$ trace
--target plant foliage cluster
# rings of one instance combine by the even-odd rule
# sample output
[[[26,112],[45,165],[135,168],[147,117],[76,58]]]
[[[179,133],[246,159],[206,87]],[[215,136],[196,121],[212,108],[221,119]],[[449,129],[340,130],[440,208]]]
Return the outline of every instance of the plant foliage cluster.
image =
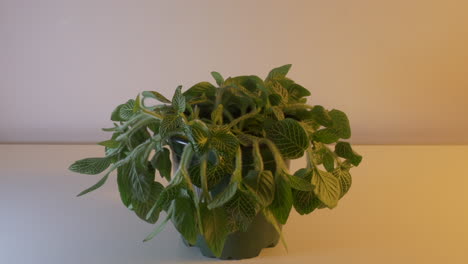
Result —
[[[117,171],[117,181],[122,203],[140,218],[150,223],[157,223],[161,212],[167,212],[154,231],[144,240],[152,239],[170,220],[189,243],[194,244],[198,235],[202,235],[213,252],[220,256],[227,235],[237,231],[245,231],[255,216],[262,213],[280,234],[280,225],[285,224],[293,206],[299,214],[308,214],[319,208],[334,208],[351,187],[350,169],[361,162],[362,157],[353,150],[350,144],[341,140],[350,138],[351,134],[349,122],[345,113],[334,109],[330,111],[319,105],[312,106],[305,103],[310,91],[286,77],[291,65],[285,65],[272,70],[264,80],[254,75],[223,78],[218,72],[212,72],[216,85],[206,82],[199,82],[183,93],[181,86],[177,87],[171,100],[154,91],[146,91],[116,108],[110,115],[115,127],[103,129],[112,133],[111,139],[98,143],[105,147],[105,157],[82,159],[71,165],[70,170],[78,173],[95,175],[105,172],[103,178],[94,185],[78,195],[82,195],[101,187],[113,171]],[[288,171],[287,161],[301,157],[306,154],[307,166],[293,173]],[[174,139],[186,142],[179,156],[175,155]],[[156,172],[169,183],[164,187],[156,177]],[[147,102],[156,100],[160,103],[151,105]],[[178,162],[172,173],[173,162]]]

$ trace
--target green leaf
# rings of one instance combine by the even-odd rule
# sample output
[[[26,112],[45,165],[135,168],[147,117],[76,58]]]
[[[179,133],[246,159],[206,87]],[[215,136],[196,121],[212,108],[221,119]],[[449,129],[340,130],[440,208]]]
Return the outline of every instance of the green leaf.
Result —
[[[130,119],[134,114],[133,110],[135,105],[135,100],[131,99],[130,99],[120,108],[119,115],[121,119],[121,120],[126,121]]]
[[[317,105],[313,107],[310,112],[311,114],[313,119],[319,124],[325,127],[329,127],[332,126],[333,122],[328,112],[323,106]]]
[[[181,92],[182,86],[179,86],[177,87],[172,100],[172,106],[177,113],[182,113],[185,111],[186,107],[186,102],[185,98]]]
[[[213,164],[212,162],[208,161],[206,174],[207,180],[208,189],[212,189],[215,186],[225,177],[227,177],[233,173],[233,165],[229,162],[222,162],[218,164]],[[194,185],[201,188],[200,169],[200,164],[192,165],[189,169],[189,174],[192,181]]]
[[[150,240],[155,236],[161,232],[167,223],[171,218],[173,212],[170,210],[163,221],[157,226],[156,227],[143,241],[144,242],[146,242]]]
[[[171,133],[181,130],[183,123],[182,117],[178,116],[179,115],[167,114],[169,115],[165,115],[161,123],[160,130],[159,128],[160,133],[163,138],[167,136]]]
[[[351,186],[352,182],[352,178],[349,172],[349,171],[337,168],[337,169],[333,171],[333,175],[338,178],[339,182],[340,180],[341,191],[340,198],[342,198],[349,190]]]
[[[107,157],[103,157],[101,158],[87,158],[79,160],[73,163],[69,168],[69,170],[75,172],[83,174],[95,175],[100,173],[107,169],[109,167],[111,163],[111,159]]]
[[[197,152],[204,152],[207,150],[208,144],[209,130],[205,123],[199,120],[192,120],[189,125],[194,142],[192,142]]]
[[[103,141],[96,144],[110,148],[118,148],[120,144],[121,143],[113,139],[108,140],[104,141]]]
[[[161,121],[159,120],[154,120],[154,121],[148,124],[147,127],[155,134],[159,134],[160,124],[161,126]]]
[[[257,214],[256,210],[255,201],[249,193],[244,191],[238,190],[235,194],[224,206],[227,212],[228,217],[229,229],[233,232],[239,230],[243,232],[247,231],[250,224]]]
[[[270,94],[268,97],[269,100],[271,105],[274,106],[280,105],[282,101],[282,99],[280,95],[278,94]]]
[[[108,174],[107,174],[102,178],[94,185],[83,191],[77,195],[78,197],[88,193],[97,189],[101,187],[106,181],[108,177]]]
[[[238,184],[235,182],[231,182],[226,188],[211,201],[208,205],[208,209],[211,209],[219,207],[223,205],[231,199],[235,194],[238,188]]]
[[[200,97],[205,94],[207,97],[212,97],[214,96],[217,88],[210,83],[208,82],[201,82],[196,84],[183,93],[184,96],[189,100]]]
[[[124,104],[120,104],[120,105],[116,107],[114,111],[112,112],[111,116],[111,120],[114,121],[123,121],[123,120],[120,116],[120,112],[121,108],[125,105]]]
[[[214,149],[221,155],[228,158],[235,156],[237,149],[239,146],[239,142],[236,136],[235,136],[227,129],[220,127],[213,127],[210,132],[211,136],[209,141],[210,147]]]
[[[272,69],[269,73],[266,79],[267,80],[273,80],[283,78],[286,76],[290,69],[292,65],[291,64],[287,64],[280,67]]]
[[[349,139],[351,136],[351,131],[349,122],[348,118],[344,112],[334,109],[329,112],[329,114],[333,121],[333,127],[336,131],[337,135],[338,136],[343,139]]]
[[[218,85],[218,86],[222,86],[224,82],[224,78],[222,77],[220,73],[213,71],[211,73],[212,76],[215,80]]]
[[[163,103],[171,104],[171,101],[161,94],[155,91],[145,91],[141,94],[145,97],[152,98],[157,100]]]
[[[295,159],[300,157],[304,155],[304,150],[308,147],[309,143],[307,134],[301,125],[296,121],[290,118],[286,118],[273,124],[267,131],[267,137],[274,142],[282,154],[283,158],[288,159]]]
[[[309,179],[309,181],[297,176],[293,175],[288,175],[289,177],[289,183],[291,187],[291,188],[302,191],[313,191],[314,187],[311,184]]]
[[[223,250],[226,238],[229,232],[227,222],[227,218],[225,212],[223,208],[215,208],[210,210],[205,206],[201,206],[202,227],[204,234],[203,234],[208,246],[214,254],[215,256],[220,257]]]
[[[339,137],[336,130],[332,128],[325,128],[323,129],[317,130],[313,135],[314,140],[318,142],[321,142],[326,144],[330,144],[335,142],[339,140]]]
[[[287,89],[283,87],[280,83],[276,82],[271,86],[271,87],[276,94],[280,96],[280,105],[284,105],[288,102],[289,98],[289,94]]]
[[[192,200],[189,196],[183,195],[185,196],[180,196],[174,200],[174,211],[171,220],[175,227],[184,238],[191,244],[195,244],[198,232],[197,224],[196,219],[196,210]]]
[[[282,177],[277,177],[275,183],[276,183],[275,196],[272,204],[268,207],[274,215],[278,221],[282,224],[286,224],[288,218],[293,204],[291,187],[289,185]]]
[[[283,235],[281,228],[281,227],[273,213],[269,209],[265,208],[262,212],[266,220],[273,226],[276,231],[280,236],[280,239],[282,243],[286,250],[287,251],[288,251],[288,247]]]
[[[294,190],[292,191],[293,199],[293,203],[294,207],[299,214],[302,215],[308,214],[312,212],[316,209],[318,208],[321,203],[319,199],[316,196],[313,191],[302,191]]]
[[[150,190],[147,198],[145,202],[135,199],[132,200],[132,206],[135,213],[139,218],[147,222],[152,224],[156,223],[159,217],[159,211],[152,213],[150,217],[147,218],[147,216],[155,202],[157,201],[164,188],[161,183],[155,182],[150,182]]]
[[[288,91],[290,102],[292,98],[294,103],[295,102],[301,98],[306,96],[310,96],[312,94],[307,89],[300,85],[296,83],[293,83],[293,84],[285,88],[288,90]]]
[[[302,215],[311,213],[313,211],[321,205],[320,200],[316,196],[313,191],[304,191],[292,189],[292,193],[293,199],[293,203],[294,207],[298,213]],[[307,182],[311,181],[313,175],[313,171],[309,169],[304,168],[295,172],[294,176],[302,179]]]
[[[329,172],[335,171],[334,170],[335,160],[333,156],[327,151],[322,155],[323,164],[324,168]]]
[[[355,152],[353,150],[351,146],[348,142],[344,142],[340,141],[335,145],[335,152],[338,156],[346,159],[350,161],[354,166],[358,166],[362,160],[362,156]]]
[[[121,199],[123,204],[127,207],[131,204],[132,198],[132,193],[130,177],[130,166],[128,165],[124,165],[118,168],[117,169],[117,179],[118,187]]]
[[[312,183],[315,187],[314,192],[320,200],[322,202],[330,209],[336,207],[340,196],[341,190],[340,184],[337,178],[332,174],[328,172],[319,170],[320,169],[315,169],[312,176]]]
[[[170,155],[170,151],[166,148],[162,148],[161,150],[156,153],[153,157],[151,161],[153,167],[158,170],[161,176],[162,177],[169,181],[170,181],[171,177],[172,161],[171,163]]]
[[[131,187],[132,191],[133,197],[137,200],[141,202],[145,202],[147,201],[151,191],[152,186],[149,178],[147,172],[142,170],[138,170],[135,164],[132,164],[131,170],[129,175],[132,188]]]
[[[141,108],[141,105],[140,94],[138,94],[135,100],[134,108],[133,109],[133,113],[137,113]]]
[[[260,172],[253,170],[251,170],[244,179],[244,181],[247,185],[252,193],[256,195],[262,207],[266,207],[272,203],[274,198],[275,192],[275,183],[273,175],[270,170],[265,170]]]
[[[171,202],[178,197],[180,191],[182,186],[180,184],[176,184],[174,185],[170,185],[165,188],[162,190],[160,195],[146,216],[146,219],[152,218],[154,213],[158,213],[163,210],[167,210],[169,207]]]

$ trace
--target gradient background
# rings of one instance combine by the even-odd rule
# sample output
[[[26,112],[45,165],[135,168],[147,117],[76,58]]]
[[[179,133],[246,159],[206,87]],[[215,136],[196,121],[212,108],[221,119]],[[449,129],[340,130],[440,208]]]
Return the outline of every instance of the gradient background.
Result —
[[[215,70],[225,75],[257,74],[264,77],[271,68],[289,63],[293,65],[289,76],[312,92],[310,103],[343,110],[349,115],[353,131],[352,142],[359,144],[468,144],[468,138],[468,1],[395,0],[391,1],[361,0],[343,1],[164,1],[72,0],[44,0],[40,1],[0,0],[0,143],[86,143],[99,141],[109,136],[99,129],[110,125],[109,116],[114,107],[144,90],[157,90],[168,96],[172,95],[173,89],[180,84],[187,88],[198,81],[211,80],[210,71]]]

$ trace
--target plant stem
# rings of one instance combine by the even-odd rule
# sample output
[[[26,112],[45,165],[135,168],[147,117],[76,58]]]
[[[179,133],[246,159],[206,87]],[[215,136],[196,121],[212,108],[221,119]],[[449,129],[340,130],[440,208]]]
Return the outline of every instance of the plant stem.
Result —
[[[205,154],[201,157],[200,170],[200,177],[203,193],[204,198],[207,203],[209,203],[211,199],[208,188],[207,179],[207,172],[206,174],[207,168],[207,155]]]
[[[259,111],[259,109],[256,109],[255,107],[255,109],[251,111],[251,112],[240,117],[232,121],[228,126],[229,129],[233,127],[239,123],[240,122],[251,117],[255,116]]]

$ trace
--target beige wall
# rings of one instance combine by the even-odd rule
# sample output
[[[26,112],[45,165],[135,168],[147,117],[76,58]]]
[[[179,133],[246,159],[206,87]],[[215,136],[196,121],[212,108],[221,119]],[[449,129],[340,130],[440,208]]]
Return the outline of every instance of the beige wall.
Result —
[[[197,81],[210,80],[209,71],[216,70],[226,75],[255,74],[263,76],[273,67],[288,63],[294,64],[290,76],[312,91],[311,103],[347,111],[352,123],[353,142],[370,144],[407,143],[468,143],[468,1],[412,1],[408,0],[380,1],[371,0],[335,1],[186,1],[47,0],[39,1],[0,0],[0,142],[95,142],[107,136],[99,129],[110,125],[108,118],[114,106],[144,90],[156,89],[169,96],[179,83],[187,87]]]

